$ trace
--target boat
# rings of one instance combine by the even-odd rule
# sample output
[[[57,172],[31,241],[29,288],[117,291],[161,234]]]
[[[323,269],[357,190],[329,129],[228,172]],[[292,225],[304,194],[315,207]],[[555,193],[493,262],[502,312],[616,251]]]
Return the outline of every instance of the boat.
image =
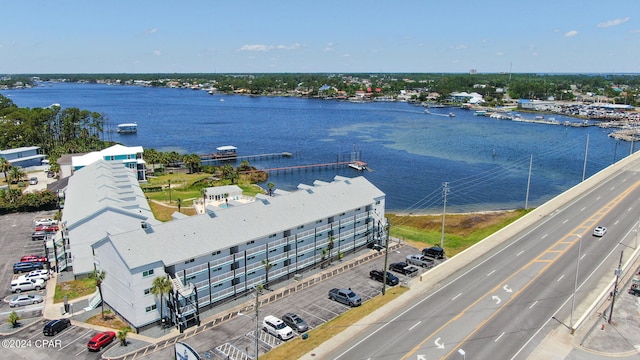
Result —
[[[447,115],[450,117],[454,117],[457,116],[453,113],[451,112]]]
[[[424,113],[425,111],[425,114],[430,114],[430,111],[427,109],[425,109]]]
[[[362,171],[367,170],[367,165],[365,162],[359,161],[355,161],[350,163],[349,162],[348,166],[359,171]]]
[[[475,111],[474,114],[476,116],[486,116],[487,114],[488,113],[484,110],[477,110],[479,111]]]
[[[137,133],[137,123],[125,123],[117,125],[117,133],[124,134],[133,134]]]

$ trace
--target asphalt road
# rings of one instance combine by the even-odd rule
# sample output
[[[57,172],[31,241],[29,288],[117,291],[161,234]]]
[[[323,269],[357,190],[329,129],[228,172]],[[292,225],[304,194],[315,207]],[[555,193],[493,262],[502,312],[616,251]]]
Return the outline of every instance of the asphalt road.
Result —
[[[637,168],[624,170],[609,177],[586,193],[512,237],[492,252],[480,254],[474,262],[448,277],[419,299],[413,301],[373,326],[365,333],[336,348],[327,358],[340,359],[460,359],[463,355],[480,359],[525,359],[550,331],[560,322],[570,327],[575,323],[604,277],[610,279],[620,260],[621,252],[636,241],[640,200]],[[609,231],[601,238],[591,236],[596,225],[606,226]],[[572,296],[577,283],[577,290],[575,305]]]

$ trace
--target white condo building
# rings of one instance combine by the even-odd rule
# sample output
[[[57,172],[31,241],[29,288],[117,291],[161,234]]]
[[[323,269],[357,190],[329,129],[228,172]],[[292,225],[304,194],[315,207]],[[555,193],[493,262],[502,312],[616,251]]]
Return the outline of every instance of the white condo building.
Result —
[[[228,202],[224,208],[207,207],[206,213],[162,223],[141,219],[137,227],[124,232],[108,231],[93,246],[95,266],[107,274],[102,286],[104,301],[135,328],[139,329],[167,318],[181,330],[200,322],[199,311],[244,294],[258,284],[270,283],[299,273],[323,261],[330,252],[332,256],[360,250],[378,239],[385,211],[385,194],[363,177],[349,178],[336,176],[332,182],[315,181],[313,186],[300,185],[298,190],[290,192],[279,191],[274,196],[258,195],[254,201],[248,203]],[[174,286],[161,308],[159,298],[151,293],[152,281],[159,276],[167,276]],[[271,266],[266,270],[265,261]]]

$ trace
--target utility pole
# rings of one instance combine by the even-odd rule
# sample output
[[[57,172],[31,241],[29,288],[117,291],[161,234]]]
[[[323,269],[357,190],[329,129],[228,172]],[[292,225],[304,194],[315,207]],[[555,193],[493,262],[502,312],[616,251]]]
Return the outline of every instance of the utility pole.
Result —
[[[586,180],[585,179],[586,172],[587,158],[588,154],[589,138],[589,134],[587,134],[586,148],[585,150],[584,163],[583,168],[582,181]]]
[[[383,282],[382,295],[385,295],[386,291],[387,269],[388,264],[389,242],[390,223],[388,218],[385,218],[386,222],[386,224],[384,228],[386,233],[385,238],[386,236],[385,245],[385,258],[383,272]]]
[[[528,177],[527,187],[525,203],[525,210],[528,210],[528,202],[530,187],[531,176],[532,168],[532,159],[533,155],[531,153],[530,157],[530,161]]]
[[[442,226],[441,239],[440,246],[442,249],[444,244],[445,228],[446,209],[447,199],[447,195],[449,191],[448,182],[444,182],[443,185],[443,194],[444,198],[443,205],[444,203],[443,210]]]
[[[259,356],[259,296],[263,285],[257,284],[256,283],[255,288],[256,292],[255,297],[256,295],[255,312],[255,359],[258,360]]]
[[[616,277],[612,299],[609,316],[608,323],[611,324],[612,320],[612,316],[615,300],[617,294],[619,277],[621,273],[621,268],[623,255],[623,251],[621,251],[621,254],[618,267],[615,271]]]

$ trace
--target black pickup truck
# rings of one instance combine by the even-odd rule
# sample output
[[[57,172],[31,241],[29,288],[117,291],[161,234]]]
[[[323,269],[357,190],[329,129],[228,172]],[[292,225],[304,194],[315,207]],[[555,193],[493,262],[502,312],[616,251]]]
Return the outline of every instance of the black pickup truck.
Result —
[[[396,262],[398,263],[394,263],[390,264],[389,269],[390,270],[407,276],[412,277],[418,274],[419,270],[417,267],[413,266],[410,265],[405,262]]]

